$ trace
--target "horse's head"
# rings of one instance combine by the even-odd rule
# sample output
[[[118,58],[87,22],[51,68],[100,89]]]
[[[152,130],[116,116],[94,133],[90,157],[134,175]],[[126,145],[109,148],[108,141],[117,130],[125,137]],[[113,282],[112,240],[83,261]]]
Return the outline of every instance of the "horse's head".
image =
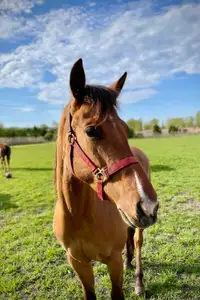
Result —
[[[72,94],[72,98],[70,102],[70,114],[71,112],[70,128],[73,132],[76,140],[83,151],[91,161],[92,163],[100,168],[112,166],[116,164],[115,169],[120,166],[120,170],[112,174],[104,183],[104,192],[106,197],[115,203],[125,222],[130,226],[140,227],[145,228],[155,223],[158,209],[157,195],[146,174],[139,163],[134,163],[134,159],[128,143],[128,127],[119,117],[116,111],[117,103],[117,98],[123,87],[127,74],[126,73],[117,81],[109,87],[88,85],[86,83],[85,75],[81,59],[76,62],[72,68],[70,76],[70,86]],[[73,157],[73,168],[75,176],[82,181],[90,185],[93,189],[97,191],[97,184],[98,178],[88,165],[87,158],[85,162],[79,150],[74,152]],[[127,163],[126,158],[133,158],[133,163]],[[124,160],[126,163],[122,167]]]

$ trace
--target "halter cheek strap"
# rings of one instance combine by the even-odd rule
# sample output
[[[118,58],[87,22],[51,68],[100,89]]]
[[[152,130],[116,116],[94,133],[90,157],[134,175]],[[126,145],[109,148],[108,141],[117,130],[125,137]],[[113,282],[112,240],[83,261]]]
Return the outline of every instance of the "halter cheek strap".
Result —
[[[127,157],[117,162],[115,162],[108,167],[107,166],[102,168],[97,167],[86,154],[82,149],[77,140],[76,136],[73,132],[71,125],[72,117],[70,112],[69,115],[69,130],[68,134],[69,152],[69,161],[72,173],[75,175],[73,168],[73,151],[74,149],[77,153],[82,159],[90,169],[94,176],[97,183],[97,191],[98,197],[102,200],[104,200],[104,193],[103,189],[104,183],[108,181],[111,176],[119,171],[125,167],[132,164],[138,163],[136,157],[134,156]]]

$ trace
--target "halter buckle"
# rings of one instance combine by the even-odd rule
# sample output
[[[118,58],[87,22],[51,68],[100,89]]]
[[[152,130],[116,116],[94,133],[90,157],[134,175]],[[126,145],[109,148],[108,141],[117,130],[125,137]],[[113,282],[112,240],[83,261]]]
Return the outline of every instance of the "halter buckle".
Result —
[[[73,146],[76,139],[76,136],[71,132],[69,132],[68,135],[68,143],[72,146]]]
[[[98,168],[93,171],[95,178],[96,176],[97,181],[104,182],[108,180],[109,176],[108,171],[106,167],[102,168]]]

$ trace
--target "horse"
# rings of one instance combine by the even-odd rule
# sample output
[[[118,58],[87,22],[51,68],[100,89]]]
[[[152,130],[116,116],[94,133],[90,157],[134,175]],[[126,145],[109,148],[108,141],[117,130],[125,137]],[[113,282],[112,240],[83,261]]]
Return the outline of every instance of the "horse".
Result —
[[[2,168],[6,174],[6,170],[8,172],[10,172],[10,164],[11,150],[10,146],[6,144],[0,144],[0,156]],[[7,161],[7,165],[6,163]]]
[[[81,58],[74,63],[71,70],[69,81],[71,96],[70,100],[63,110],[59,125],[56,145],[55,164],[55,179],[56,201],[53,219],[53,233],[59,244],[65,249],[68,262],[79,278],[85,300],[91,300],[96,299],[92,261],[99,261],[107,265],[108,270],[112,285],[111,296],[113,300],[124,300],[123,283],[123,271],[124,267],[122,253],[125,246],[127,251],[126,256],[126,268],[131,267],[134,247],[136,252],[135,295],[143,295],[145,292],[141,259],[141,251],[143,240],[143,230],[156,223],[159,204],[156,192],[150,181],[149,161],[145,154],[138,148],[130,148],[128,141],[128,126],[118,115],[117,111],[118,103],[118,98],[126,80],[127,72],[111,85],[107,86],[91,85],[86,84],[86,78],[82,60]]]

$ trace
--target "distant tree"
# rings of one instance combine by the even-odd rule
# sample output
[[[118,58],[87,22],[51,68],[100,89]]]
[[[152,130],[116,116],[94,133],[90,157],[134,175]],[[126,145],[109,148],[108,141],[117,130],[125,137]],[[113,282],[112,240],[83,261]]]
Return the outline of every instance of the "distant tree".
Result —
[[[146,130],[152,129],[153,131],[154,125],[158,125],[159,121],[159,120],[155,118],[153,119],[148,122],[144,123],[144,127],[143,125],[145,131]]]
[[[151,124],[147,122],[143,124],[145,125],[143,126],[144,130],[148,130],[151,129]]]
[[[2,122],[0,122],[0,137],[4,136],[4,127]]]
[[[36,126],[35,125],[32,129],[32,136],[36,137],[40,136],[40,128],[39,128]]]
[[[170,125],[168,131],[171,135],[172,134],[179,131],[178,127],[177,127],[174,125]]]
[[[12,127],[8,128],[7,128],[6,132],[7,130],[7,135],[5,136],[10,137],[16,137],[17,136],[17,132],[16,128]]]
[[[151,129],[155,128],[154,127],[154,125],[158,125],[159,121],[159,120],[155,118],[150,121]]]
[[[172,119],[168,119],[167,124],[168,129],[171,125],[173,125],[178,128],[184,128],[185,126],[184,118],[170,118]]]
[[[26,128],[26,135],[28,136],[32,136],[32,128]]]
[[[187,118],[185,120],[185,127],[194,127],[194,117],[191,116]]]
[[[16,136],[23,137],[27,136],[27,129],[25,128],[17,128],[16,132]]]
[[[199,110],[196,114],[195,119],[195,123],[196,127],[200,127],[200,112]]]
[[[39,129],[40,133],[40,136],[45,136],[45,135],[48,131],[48,126],[46,124],[42,124]]]
[[[50,141],[52,141],[54,136],[53,132],[52,131],[48,131],[45,135],[45,137],[44,135],[45,140]]]
[[[51,136],[52,134],[54,137],[54,139],[56,139],[57,133],[57,129],[52,127],[53,128],[49,128],[47,125],[43,124],[39,127],[35,126],[31,128],[26,128],[8,127],[9,128],[0,127],[0,136],[3,137],[18,137],[31,136],[36,137],[40,136],[44,136],[47,134],[45,133],[51,132]]]
[[[133,138],[134,136],[134,132],[133,128],[128,127],[130,128],[129,129],[128,138]]]
[[[162,132],[161,128],[160,127],[158,124],[154,124],[153,129],[153,133],[156,134],[161,134]]]
[[[142,131],[142,120],[138,119],[139,120],[135,119],[131,119],[127,121],[127,123],[128,127],[133,129],[135,133],[137,131]]]
[[[5,128],[0,127],[0,137],[4,137],[5,135]]]

